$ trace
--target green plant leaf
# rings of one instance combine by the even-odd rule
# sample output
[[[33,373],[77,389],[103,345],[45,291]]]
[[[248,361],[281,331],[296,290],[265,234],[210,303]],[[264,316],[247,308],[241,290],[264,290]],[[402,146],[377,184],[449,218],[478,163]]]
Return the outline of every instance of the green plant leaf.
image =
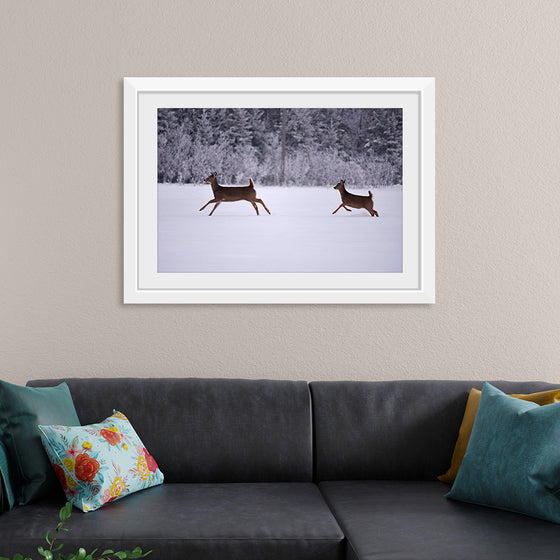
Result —
[[[66,511],[67,519],[71,516],[72,508],[73,507],[71,502],[66,502],[65,506],[64,507]]]
[[[114,551],[110,549],[108,549],[102,552],[101,556],[111,555],[109,554],[114,554]]]
[[[64,523],[70,517],[72,509],[72,505],[70,502],[66,502],[66,503],[61,509],[59,513],[59,517],[61,522]]]
[[[119,552],[115,552],[114,555],[115,556],[122,560],[126,559],[127,557],[127,553],[122,551],[117,551]]]
[[[23,560],[23,555],[22,555],[18,553],[17,553],[15,554],[14,555],[13,560]]]

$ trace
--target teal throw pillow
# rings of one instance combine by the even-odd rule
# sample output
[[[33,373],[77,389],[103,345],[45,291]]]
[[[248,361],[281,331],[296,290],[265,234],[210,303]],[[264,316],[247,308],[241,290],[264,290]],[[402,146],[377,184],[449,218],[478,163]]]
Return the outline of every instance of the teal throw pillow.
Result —
[[[541,406],[535,403],[510,397],[490,384],[484,383],[478,410],[466,453],[451,491],[445,496],[451,499],[508,510],[560,523],[560,403]]]
[[[37,428],[38,424],[57,424],[80,425],[68,386],[64,383],[54,387],[42,387],[38,388],[26,387],[0,381],[0,438],[6,449],[12,479],[11,484],[15,491],[15,501],[21,506],[60,489],[42,445],[39,432]]]
[[[147,450],[125,415],[116,411],[113,415],[99,423],[80,427],[54,425],[48,426],[39,426],[42,441],[58,478],[69,501],[75,506],[85,512],[92,511],[113,500],[122,498],[127,495],[162,483],[164,478],[155,460]]]
[[[15,501],[15,497],[13,487],[11,481],[10,470],[8,460],[8,455],[5,446],[0,439],[0,512],[11,509],[14,505]]]

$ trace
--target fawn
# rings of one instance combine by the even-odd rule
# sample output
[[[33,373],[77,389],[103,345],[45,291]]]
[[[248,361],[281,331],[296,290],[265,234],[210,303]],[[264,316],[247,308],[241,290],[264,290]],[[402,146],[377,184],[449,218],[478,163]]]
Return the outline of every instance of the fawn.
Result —
[[[257,196],[254,184],[250,177],[248,186],[226,187],[218,184],[217,177],[217,173],[213,171],[204,181],[211,185],[214,196],[214,198],[207,202],[200,210],[201,211],[212,203],[216,203],[209,215],[211,216],[222,201],[234,201],[245,200],[251,203],[258,216],[259,211],[256,203],[260,203],[269,215],[270,212],[262,200]]]
[[[351,211],[349,207],[358,209],[362,208],[368,211],[372,217],[379,216],[378,212],[374,209],[374,205],[371,191],[368,190],[369,196],[357,195],[348,192],[345,188],[345,180],[341,179],[334,188],[340,192],[342,202],[332,214],[334,214],[342,207],[349,212]]]

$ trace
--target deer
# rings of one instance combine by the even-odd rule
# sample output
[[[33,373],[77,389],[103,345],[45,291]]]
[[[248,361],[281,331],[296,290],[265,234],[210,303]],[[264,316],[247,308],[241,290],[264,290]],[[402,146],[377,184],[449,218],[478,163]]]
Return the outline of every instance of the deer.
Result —
[[[352,211],[348,207],[359,209],[362,208],[368,211],[372,217],[379,217],[378,213],[374,208],[374,204],[371,191],[368,190],[369,196],[358,195],[348,192],[345,187],[345,180],[341,179],[334,188],[334,189],[338,190],[341,196],[342,202],[332,214],[335,214],[341,207],[350,212]]]
[[[216,203],[209,215],[210,217],[219,205],[224,201],[234,201],[245,200],[251,203],[255,210],[257,215],[259,214],[257,203],[261,204],[268,214],[271,213],[264,203],[262,199],[258,198],[256,192],[254,184],[250,177],[248,186],[236,186],[226,187],[219,184],[217,180],[217,173],[213,172],[203,181],[211,185],[214,196],[214,198],[207,202],[199,211],[204,210],[210,203]]]

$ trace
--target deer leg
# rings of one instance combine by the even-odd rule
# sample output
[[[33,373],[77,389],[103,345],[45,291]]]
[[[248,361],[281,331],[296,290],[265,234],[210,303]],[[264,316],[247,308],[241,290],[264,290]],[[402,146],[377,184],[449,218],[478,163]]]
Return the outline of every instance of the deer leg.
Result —
[[[221,201],[217,201],[214,207],[210,213],[209,216],[211,216],[219,205],[220,205]]]
[[[203,207],[198,210],[201,211],[206,208],[209,204],[217,202],[218,201],[214,198],[207,202]]]
[[[251,203],[255,210],[257,215],[259,215],[258,207],[257,206],[255,202],[251,200],[248,201]]]
[[[346,211],[351,212],[351,209],[343,205],[343,207]]]
[[[341,207],[344,207],[344,204],[343,203],[338,206],[340,207],[336,207],[338,208],[331,214],[335,214]]]
[[[255,199],[256,201],[257,202],[261,204],[269,215],[271,214],[269,210],[266,206],[262,200],[263,199]]]

